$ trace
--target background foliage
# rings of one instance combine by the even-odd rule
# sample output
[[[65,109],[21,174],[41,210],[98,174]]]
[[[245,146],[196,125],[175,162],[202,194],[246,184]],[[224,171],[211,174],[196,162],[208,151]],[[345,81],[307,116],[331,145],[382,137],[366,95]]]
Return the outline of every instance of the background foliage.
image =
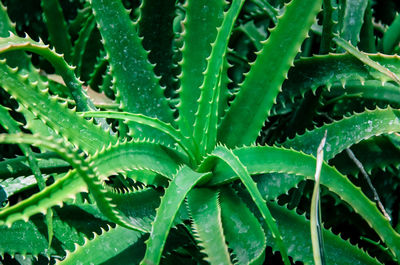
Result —
[[[99,1],[3,0],[0,12],[0,52],[3,60],[0,65],[1,107],[0,182],[0,253],[3,264],[150,264],[154,263],[169,264],[248,264],[314,264],[310,230],[310,216],[317,148],[326,130],[327,138],[321,176],[321,206],[326,264],[398,264],[400,249],[399,120],[400,52],[400,4],[396,1],[340,0],[308,1],[294,0],[289,4],[282,0],[212,1],[121,1]],[[370,176],[376,195],[364,177],[363,169]],[[375,204],[377,193],[382,204],[380,208]]]

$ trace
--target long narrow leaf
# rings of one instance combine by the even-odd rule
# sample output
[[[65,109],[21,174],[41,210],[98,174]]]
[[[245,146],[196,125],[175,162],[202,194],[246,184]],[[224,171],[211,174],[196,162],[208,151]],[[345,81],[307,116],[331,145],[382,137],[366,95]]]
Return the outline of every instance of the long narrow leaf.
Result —
[[[180,77],[181,85],[179,94],[180,98],[180,103],[178,107],[180,115],[178,119],[179,128],[186,137],[192,137],[194,132],[193,125],[195,121],[195,114],[198,108],[198,102],[200,95],[199,87],[202,85],[204,76],[203,73],[207,67],[207,59],[211,53],[211,43],[214,42],[217,35],[217,27],[220,26],[223,18],[223,11],[225,4],[225,0],[214,0],[212,3],[207,0],[188,0],[185,7],[186,15],[184,22],[183,40],[184,42],[182,49],[182,60],[180,63],[182,69],[182,73]]]
[[[209,173],[199,173],[195,172],[186,166],[183,166],[177,173],[167,188],[163,197],[159,208],[158,208],[156,216],[150,236],[146,243],[147,247],[144,259],[140,263],[144,265],[151,264],[158,264],[170,229],[174,219],[182,203],[189,192],[196,184],[198,182],[209,175]]]
[[[400,257],[400,236],[394,229],[389,222],[381,213],[374,203],[369,200],[361,191],[344,176],[335,169],[324,162],[322,166],[320,183],[327,187],[339,196],[353,208],[359,214],[364,218],[377,233],[383,241],[397,257]],[[246,167],[250,174],[257,174],[278,172],[294,174],[302,177],[297,180],[312,179],[315,173],[314,169],[316,161],[314,157],[297,151],[275,147],[263,146],[256,146],[254,147],[246,147],[235,149],[234,153]],[[235,172],[223,163],[218,163],[214,171],[214,175],[208,184],[219,185],[222,183],[226,183],[238,178]],[[334,133],[327,128],[331,136]],[[290,175],[285,175],[285,177],[290,177]]]
[[[227,87],[221,87],[219,83],[222,75],[222,71],[225,58],[227,51],[228,43],[234,24],[244,2],[244,0],[235,0],[232,3],[228,11],[224,14],[224,18],[222,24],[218,29],[216,39],[211,46],[212,48],[211,54],[207,60],[207,67],[204,73],[204,81],[200,88],[201,92],[198,104],[194,126],[194,140],[199,147],[203,155],[211,151],[215,146],[217,139],[218,108],[219,106],[220,94],[225,92],[219,91],[222,89],[227,90]]]
[[[238,177],[243,183],[249,193],[257,206],[263,217],[268,227],[271,231],[280,251],[284,261],[286,265],[291,264],[287,255],[287,251],[282,240],[280,233],[275,221],[268,208],[265,201],[262,197],[255,183],[251,178],[249,173],[247,169],[237,156],[230,150],[226,147],[222,146],[217,146],[208,158],[202,164],[199,169],[201,171],[206,169],[211,166],[209,160],[215,157],[219,158],[227,164],[235,173]]]
[[[372,60],[368,55],[361,52],[355,47],[341,38],[337,37],[333,38],[333,39],[336,43],[338,45],[354,56],[365,64],[388,76],[391,79],[400,85],[400,78],[394,73],[389,69]]]
[[[104,46],[107,53],[113,77],[113,83],[116,93],[116,97],[120,104],[120,108],[125,111],[133,113],[138,113],[157,118],[165,122],[173,123],[172,112],[168,105],[153,69],[152,65],[148,62],[147,53],[143,47],[137,31],[137,24],[132,22],[127,11],[124,7],[121,1],[109,0],[90,0],[91,5],[101,34],[104,41]],[[164,137],[156,131],[150,128],[141,128],[135,123],[131,128],[134,132],[134,137],[140,138],[144,136],[148,137],[157,138]]]
[[[161,121],[156,118],[152,118],[141,114],[135,114],[124,112],[103,111],[101,112],[86,112],[82,113],[82,117],[97,117],[117,119],[121,119],[126,121],[130,121],[142,124],[156,129],[166,134],[172,138],[177,142],[188,155],[194,162],[194,156],[190,148],[189,144],[180,132],[173,127],[169,124]]]
[[[208,256],[204,259],[211,264],[232,264],[229,255],[228,249],[225,241],[224,232],[222,227],[221,214],[221,208],[219,204],[219,192],[208,189],[201,188],[199,189],[194,189],[189,193],[187,201],[190,213],[193,220],[193,225],[192,225],[195,237],[198,241],[200,246],[204,249],[202,251]]]
[[[246,77],[219,128],[218,140],[230,147],[234,147],[240,145],[253,143],[258,135],[270,111],[290,67],[317,14],[321,8],[322,0],[294,0],[285,6],[285,13],[279,18],[277,26],[271,32],[271,34],[263,46]]]
[[[54,51],[49,49],[48,45],[46,45],[42,42],[36,42],[31,39],[27,37],[21,38],[11,33],[10,37],[0,39],[0,53],[12,51],[17,50],[30,51],[38,54],[42,56],[48,60],[55,68],[57,72],[62,76],[65,83],[69,89],[77,104],[78,110],[95,110],[94,104],[88,97],[85,90],[83,89],[81,81],[78,80],[74,73],[73,69],[64,59],[62,55],[58,54]]]

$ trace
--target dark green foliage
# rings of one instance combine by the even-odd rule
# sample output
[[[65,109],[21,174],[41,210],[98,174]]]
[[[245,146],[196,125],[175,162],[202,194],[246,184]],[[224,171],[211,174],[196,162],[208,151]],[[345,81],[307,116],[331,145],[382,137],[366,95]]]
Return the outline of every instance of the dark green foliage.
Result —
[[[0,144],[0,264],[15,264],[313,264],[318,261],[316,253],[324,253],[326,264],[399,264],[400,254],[400,83],[400,16],[395,14],[400,10],[397,1],[339,0],[241,0],[131,1],[127,0],[13,1],[4,0],[0,6]],[[323,228],[317,231],[310,216],[318,207],[311,210],[317,149],[326,131],[327,135],[319,182]],[[320,233],[325,244],[313,249],[311,236]],[[381,200],[380,208],[364,174],[369,176]],[[358,161],[349,156],[350,147]]]

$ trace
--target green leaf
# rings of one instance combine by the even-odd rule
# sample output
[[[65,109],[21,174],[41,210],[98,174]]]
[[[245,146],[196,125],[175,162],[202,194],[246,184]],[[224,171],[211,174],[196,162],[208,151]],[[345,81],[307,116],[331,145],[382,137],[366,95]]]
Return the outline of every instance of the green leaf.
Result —
[[[0,75],[3,77],[0,81],[0,85],[14,97],[16,98],[18,102],[40,119],[47,125],[63,136],[69,139],[70,141],[89,153],[93,153],[97,150],[101,149],[105,144],[112,143],[116,141],[110,134],[99,128],[90,122],[77,115],[71,110],[57,102],[56,98],[49,97],[47,91],[41,91],[36,87],[32,87],[26,77],[21,77],[12,70],[3,62],[0,65]]]
[[[339,33],[340,37],[347,41],[349,41],[352,45],[356,46],[360,40],[360,34],[361,28],[363,24],[364,18],[364,14],[368,4],[369,0],[355,0],[351,1],[341,1],[342,6],[341,7],[341,12],[342,16],[339,20],[339,25],[340,23],[341,28]]]
[[[21,150],[27,158],[29,166],[31,170],[35,177],[38,186],[40,190],[43,190],[46,186],[44,177],[41,172],[37,161],[31,148],[27,145],[23,144],[18,144]],[[1,125],[7,129],[9,133],[20,133],[21,131],[19,128],[18,123],[12,118],[7,109],[0,105],[0,121]],[[53,234],[52,215],[52,210],[48,209],[46,216],[46,222],[48,229],[49,245],[49,249],[51,244]]]
[[[169,180],[174,175],[179,167],[179,164],[185,161],[180,158],[179,153],[174,150],[159,144],[143,141],[132,141],[130,142],[126,142],[118,143],[102,150],[98,153],[89,158],[89,161],[98,173],[100,178],[104,179],[109,176],[122,171],[137,170],[148,170],[160,174]]]
[[[211,44],[215,41],[217,34],[217,28],[221,25],[223,18],[223,10],[226,4],[224,0],[215,0],[212,3],[206,0],[188,0],[185,5],[185,10],[186,16],[183,24],[184,30],[182,34],[183,40],[182,55],[180,80],[181,86],[179,94],[180,98],[180,104],[178,105],[179,115],[178,121],[179,127],[183,134],[187,137],[192,137],[194,132],[193,125],[195,121],[195,113],[198,108],[198,102],[200,95],[199,87],[203,84],[204,72],[207,67],[207,59],[210,55],[212,50]]]
[[[7,10],[3,5],[3,3],[0,3],[0,36],[3,37],[7,37],[9,36],[11,32],[15,34],[15,24],[13,24],[8,16],[7,11]],[[20,67],[27,68],[31,67],[29,59],[27,55],[22,52],[12,52],[0,58],[6,58],[8,62],[11,67],[15,67],[19,66]]]
[[[171,157],[175,156],[172,150],[157,144],[144,142],[131,142],[114,145],[95,155],[89,162],[97,171],[100,178],[104,178],[108,176],[125,170],[129,170],[133,168],[140,168],[138,169],[148,168],[169,178],[177,169],[177,164]],[[55,183],[29,198],[14,206],[4,209],[0,214],[0,219],[4,219],[6,224],[10,224],[16,220],[27,219],[32,215],[41,212],[50,207],[60,204],[68,198],[74,198],[77,193],[87,190],[85,183],[80,177],[79,179],[75,170],[57,180],[56,179]],[[119,196],[104,190],[106,198],[119,201]],[[26,135],[19,141],[31,141],[28,143],[34,143],[38,141],[35,137]],[[130,200],[131,195],[122,198],[124,203]],[[118,209],[125,213],[123,202]],[[55,144],[54,149],[61,151],[62,147]],[[129,215],[129,222],[137,223]],[[144,229],[147,222],[142,222]],[[131,196],[136,199],[137,194]],[[129,207],[133,211],[134,207]],[[99,187],[95,189],[104,189]]]
[[[39,213],[45,214],[48,208],[58,205],[62,205],[67,199],[74,199],[79,192],[87,192],[87,188],[84,181],[77,175],[76,171],[71,171],[70,173],[58,179],[51,185],[21,202],[12,206],[5,208],[0,211],[0,225],[6,225],[10,227],[15,222],[21,220],[27,221],[33,215]]]
[[[396,45],[399,44],[400,40],[400,33],[399,35],[400,27],[400,16],[398,13],[390,26],[384,34],[382,41],[383,51],[383,52],[387,54],[391,54],[393,51]]]
[[[261,10],[262,9],[265,14],[267,14],[270,19],[276,24],[278,20],[279,12],[279,10],[274,7],[266,0],[251,0],[251,2],[258,6]]]
[[[337,2],[335,0],[334,4],[332,0],[323,0],[323,23],[321,40],[320,47],[320,54],[324,54],[329,52],[331,48],[331,42],[335,32],[334,33],[334,28],[335,24],[333,20],[335,10],[333,5]]]
[[[277,220],[278,224],[281,229],[284,240],[287,245],[289,254],[296,261],[301,261],[306,265],[314,265],[311,243],[310,227],[309,220],[303,215],[296,214],[296,210],[288,210],[285,206],[281,206],[276,203],[270,203],[269,206],[273,215],[274,215]],[[325,251],[327,264],[349,264],[360,265],[373,264],[377,265],[382,263],[371,257],[361,249],[347,241],[343,240],[340,235],[333,234],[333,232],[323,228],[322,230],[324,241]],[[273,244],[273,249],[277,249]]]
[[[168,97],[177,86],[175,78],[173,55],[174,57],[173,44],[174,33],[173,30],[173,22],[176,15],[176,1],[172,0],[161,1],[155,0],[143,0],[140,9],[140,15],[138,20],[139,30],[139,35],[143,37],[143,47],[149,51],[149,61],[155,64],[154,70],[157,75],[160,76],[160,85],[166,88],[165,92]]]
[[[96,23],[93,15],[89,15],[79,33],[79,35],[74,44],[72,52],[72,65],[76,66],[75,71],[76,74],[81,73],[81,70],[83,62],[85,50],[87,49],[89,40],[92,33],[96,27]],[[82,74],[79,75],[82,76]]]
[[[21,38],[15,35],[11,34],[9,38],[0,38],[0,53],[5,52],[17,50],[31,51],[40,55],[47,59],[55,68],[57,72],[62,76],[64,81],[66,85],[69,89],[76,103],[79,110],[95,110],[94,104],[88,97],[80,82],[75,75],[72,67],[67,64],[64,60],[63,56],[58,54],[54,51],[50,50],[47,45],[42,42],[36,42],[27,37]]]
[[[211,154],[203,163],[199,168],[200,172],[210,167],[210,163],[212,163],[208,161],[215,158],[221,159],[225,163],[233,170],[235,174],[242,182],[246,188],[264,219],[268,227],[271,231],[273,235],[274,240],[277,241],[277,245],[285,263],[286,264],[291,264],[287,255],[287,251],[284,245],[278,228],[275,221],[268,208],[265,201],[261,195],[255,183],[251,178],[249,173],[246,167],[239,158],[230,150],[226,147],[222,146],[217,146]],[[213,175],[213,180],[215,177]]]
[[[268,115],[290,67],[317,14],[321,8],[322,0],[293,0],[289,4],[285,6],[285,13],[279,18],[277,26],[271,31],[271,35],[263,45],[263,49],[259,53],[256,59],[247,75],[218,130],[219,132],[218,139],[229,147],[233,147],[244,144],[249,144],[254,142]],[[257,106],[256,110],[253,106]]]
[[[198,182],[209,175],[209,173],[198,173],[192,170],[188,166],[184,166],[178,170],[178,171],[169,185],[165,192],[165,195],[162,197],[160,206],[157,211],[156,217],[149,238],[146,242],[147,247],[144,259],[141,262],[141,264],[158,264],[160,260],[161,256],[169,231],[170,230],[174,219],[184,199],[189,192],[196,184]]]
[[[215,40],[211,45],[212,49],[210,56],[207,59],[207,67],[204,73],[204,79],[200,88],[201,92],[198,102],[198,109],[195,116],[194,131],[194,141],[199,147],[201,155],[212,151],[215,146],[217,139],[217,130],[219,107],[220,94],[225,93],[228,88],[220,86],[227,50],[229,37],[231,35],[235,21],[244,3],[244,0],[235,0],[232,3],[228,11],[224,13],[224,18],[221,25],[217,30],[217,36]],[[224,91],[220,91],[220,89],[224,89]]]
[[[298,185],[304,178],[303,176],[294,174],[282,173],[278,173],[275,172],[271,173],[261,174],[253,176],[254,181],[256,182],[262,196],[267,199],[274,200],[279,196],[283,194],[287,194],[289,191],[291,189],[298,186]]]
[[[51,248],[48,248],[48,240],[46,234],[46,227],[44,223],[44,216],[40,215],[34,215],[28,222],[21,221],[17,221],[9,228],[5,226],[0,226],[0,231],[2,235],[0,239],[0,253],[3,257],[5,253],[12,255],[19,254],[36,256],[40,254],[50,257],[52,255],[64,256],[66,251],[70,251],[75,248],[74,243],[82,244],[85,238],[93,238],[93,232],[100,232],[102,228],[107,228],[108,223],[75,206],[66,205],[62,208],[55,208],[53,220],[54,235]],[[21,240],[22,237],[26,240]]]
[[[315,129],[311,131],[306,131],[303,135],[299,135],[283,143],[284,146],[293,148],[309,154],[315,154],[319,143],[317,139],[321,139],[326,129],[328,134],[325,151],[325,160],[329,160],[342,151],[350,146],[368,138],[385,133],[396,132],[400,130],[400,121],[399,119],[400,111],[389,108],[385,109],[367,110],[362,113],[357,114],[342,119]]]
[[[228,250],[225,241],[224,233],[221,220],[221,208],[219,204],[219,193],[218,191],[202,188],[194,189],[188,194],[187,202],[190,214],[192,218],[192,229],[195,237],[199,245],[202,249],[202,252],[206,254],[205,260],[212,264],[232,264],[230,258]]]
[[[221,191],[220,202],[221,200],[221,215],[225,236],[229,246],[232,249],[235,256],[234,260],[238,264],[263,264],[265,256],[266,240],[265,232],[257,219],[247,206],[231,189],[223,188]]]
[[[389,139],[395,135],[392,134],[390,135],[384,135],[378,136],[364,140],[357,144],[352,146],[351,149],[355,156],[362,164],[366,172],[371,175],[372,170],[378,168],[385,169],[393,165],[397,168],[400,161],[400,151],[393,142]],[[353,163],[348,163],[349,158],[347,153],[343,152],[334,157],[330,162],[342,173],[348,175],[357,175],[360,169]]]
[[[165,123],[156,118],[147,117],[147,116],[139,114],[135,114],[124,112],[103,111],[101,112],[86,112],[82,113],[82,117],[96,117],[117,119],[121,119],[126,121],[130,121],[145,125],[154,128],[167,135],[177,142],[194,162],[194,156],[192,152],[189,148],[190,148],[189,144],[180,132],[174,128],[171,124]]]
[[[104,91],[100,90],[102,82],[103,82],[103,75],[108,72],[109,66],[104,54],[104,52],[101,52],[99,57],[97,59],[97,63],[95,63],[94,68],[90,76],[88,83],[91,88],[97,90],[99,88],[100,92],[104,92],[109,98],[109,95]],[[104,78],[106,77],[105,75]]]
[[[210,55],[207,59],[207,67],[204,73],[204,79],[200,88],[201,92],[200,97],[198,101],[199,105],[196,114],[194,129],[194,139],[200,150],[204,150],[202,154],[210,152],[216,143],[218,117],[220,94],[227,92],[219,90],[222,89],[227,90],[227,87],[221,87],[221,83],[222,73],[225,61],[229,36],[231,35],[234,24],[244,2],[245,1],[238,0],[233,1],[228,11],[224,13],[224,18],[221,25],[217,30],[217,36],[215,41],[211,44],[212,50]]]
[[[2,134],[0,137],[0,142],[7,143],[30,144],[42,147],[56,152],[63,158],[71,164],[86,184],[94,198],[99,208],[105,216],[115,223],[125,227],[140,231],[144,231],[144,228],[137,227],[130,223],[125,216],[121,215],[115,208],[114,206],[109,203],[109,199],[107,191],[99,178],[99,174],[93,166],[94,162],[88,161],[82,159],[82,154],[68,142],[61,139],[51,141],[50,139],[42,138],[37,135],[34,136],[26,134],[20,134],[12,135]],[[61,198],[66,198],[62,195],[60,195]],[[28,218],[30,216],[24,216],[24,218]],[[75,197],[75,194],[71,195]],[[18,218],[18,213],[16,215]],[[38,210],[34,207],[35,210]]]
[[[103,38],[105,49],[107,52],[112,74],[114,79],[113,82],[117,100],[120,102],[120,108],[125,111],[133,113],[143,114],[151,117],[155,117],[165,122],[171,123],[173,119],[171,111],[163,94],[163,92],[153,71],[153,66],[148,62],[147,53],[142,46],[141,41],[136,30],[137,25],[130,20],[128,12],[120,1],[108,0],[90,0],[92,8],[101,34]],[[144,137],[157,138],[163,139],[156,130],[141,128],[136,125],[131,129],[134,129],[134,138]]]
[[[131,191],[127,191],[119,193],[113,192],[109,192],[108,197],[111,198],[111,203],[115,204],[117,209],[125,215],[129,220],[129,222],[133,224],[138,227],[141,227],[148,231],[151,231],[151,226],[154,219],[156,215],[156,208],[159,206],[162,193],[158,191],[151,188],[142,189]]]
[[[360,34],[360,42],[357,46],[361,49],[360,50],[371,53],[376,53],[376,42],[374,34],[373,15],[373,10],[371,6],[372,5],[371,1],[368,1],[364,16],[364,21]]]
[[[391,226],[389,222],[380,212],[376,205],[367,198],[361,191],[344,176],[324,162],[322,166],[320,183],[325,186],[346,202],[359,214],[364,218],[397,257],[400,256],[400,236]],[[258,146],[256,147],[246,147],[235,149],[234,153],[246,167],[250,174],[258,174],[276,172],[290,173],[303,176],[303,179],[307,178],[311,180],[314,173],[314,166],[316,162],[315,157],[292,150],[274,147],[264,146]],[[222,163],[216,165],[213,177],[208,184],[216,185],[228,182],[238,178],[236,173]],[[328,134],[334,134],[328,128]]]
[[[44,16],[44,20],[46,24],[49,33],[49,37],[51,42],[58,52],[63,54],[67,61],[69,61],[71,57],[71,40],[70,36],[68,32],[67,25],[62,11],[61,6],[58,0],[42,0],[41,4]]]
[[[385,75],[400,85],[400,78],[393,72],[389,69],[381,65],[373,60],[366,54],[361,52],[355,47],[345,41],[345,40],[341,38],[336,37],[332,39],[336,42],[337,46],[338,45],[354,56],[365,64]]]
[[[2,191],[0,192],[3,196],[4,193],[1,193],[4,191],[6,194],[5,200],[7,200],[7,194],[9,198],[9,196],[11,196],[17,192],[20,192],[27,188],[31,187],[36,186],[36,180],[35,178],[32,174],[31,176],[25,177],[24,176],[13,179],[7,179],[3,181],[0,182],[1,189]],[[3,199],[0,203],[4,201]]]
[[[0,179],[6,179],[13,178],[21,176],[28,176],[32,174],[32,171],[29,166],[26,157],[22,156],[14,158],[5,160],[0,162]],[[40,154],[35,154],[36,159],[38,163],[40,169],[43,174],[60,173],[66,172],[71,168],[69,164],[62,159],[61,159],[54,153],[42,153]]]
[[[139,261],[137,255],[132,256],[130,262],[122,257],[117,257],[133,245],[139,249],[143,249],[143,242],[141,239],[142,234],[140,232],[124,228],[120,226],[114,228],[110,227],[106,230],[102,229],[101,234],[95,234],[93,239],[89,240],[86,239],[84,244],[81,246],[78,244],[73,252],[68,252],[64,260],[56,263],[57,264],[67,265],[70,264],[76,265],[91,264],[103,264],[108,261],[113,260],[114,264],[132,264],[133,260]]]
[[[339,83],[345,84],[349,81],[360,81],[377,80],[384,84],[391,79],[389,77],[364,64],[349,54],[330,54],[328,55],[320,55],[308,58],[301,58],[295,62],[295,66],[289,71],[288,78],[284,83],[283,91],[278,98],[278,102],[292,102],[296,98],[302,96],[308,91],[316,91],[318,87],[325,87],[329,90],[334,84]],[[380,54],[375,55],[368,55],[372,60],[377,62],[384,67],[389,69],[394,73],[400,75],[400,61],[398,56],[388,56]]]
[[[335,83],[330,89],[330,92],[325,93],[326,97],[329,99],[326,104],[327,105],[334,103],[341,99],[350,98],[355,98],[372,99],[378,101],[389,103],[393,103],[397,104],[400,103],[400,94],[399,96],[400,87],[391,83],[383,83],[379,81],[375,80],[371,80],[363,82],[356,80],[352,80],[342,84]]]
[[[31,171],[35,176],[39,188],[42,189],[45,187],[45,182],[33,152],[30,148],[29,146],[23,144],[19,144],[19,146],[21,150],[27,158],[29,166],[31,170]],[[21,133],[21,131],[19,127],[19,124],[12,118],[7,109],[0,105],[0,123],[9,133],[13,134],[17,133]]]

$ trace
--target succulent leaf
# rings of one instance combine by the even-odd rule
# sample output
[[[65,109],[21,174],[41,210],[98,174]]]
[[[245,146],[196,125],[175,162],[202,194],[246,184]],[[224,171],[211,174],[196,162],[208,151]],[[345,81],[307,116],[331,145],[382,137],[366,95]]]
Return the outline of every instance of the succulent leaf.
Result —
[[[257,219],[244,202],[230,189],[225,188],[221,190],[220,200],[221,206],[221,216],[224,229],[224,233],[229,246],[233,251],[235,261],[239,264],[262,264],[265,254],[266,238],[264,230]]]
[[[317,139],[321,139],[326,129],[329,133],[327,139],[325,153],[325,160],[328,160],[332,158],[337,154],[354,144],[371,137],[385,133],[391,133],[399,130],[400,123],[398,110],[390,108],[386,109],[367,110],[362,113],[356,114],[352,116],[343,118],[343,119],[326,125],[307,132],[292,139],[287,140],[283,145],[287,147],[291,147],[309,154],[315,154],[315,150],[319,143]]]
[[[143,114],[151,117],[155,117],[165,122],[172,122],[172,112],[168,105],[158,81],[154,73],[152,65],[148,64],[147,53],[142,46],[136,29],[137,25],[130,20],[129,15],[123,6],[121,2],[108,0],[91,0],[92,8],[101,34],[103,38],[105,48],[107,52],[113,76],[113,80],[114,88],[117,92],[117,99],[120,103],[121,109],[130,112]],[[160,137],[157,131],[143,128],[135,128],[137,125],[131,128],[134,129],[134,137],[139,138],[144,136],[155,138]],[[141,130],[150,131],[150,134],[141,132]]]
[[[58,52],[63,54],[68,62],[71,57],[71,41],[70,36],[68,32],[67,25],[59,1],[47,0],[42,0],[41,2],[46,24],[50,37],[51,42]]]
[[[173,223],[173,221],[182,203],[189,192],[196,184],[198,182],[209,175],[209,173],[198,173],[192,170],[188,166],[183,166],[178,170],[161,200],[161,203],[158,209],[149,238],[146,242],[147,247],[144,259],[141,262],[141,264],[157,264],[159,263],[166,239]],[[175,207],[171,207],[172,204]]]
[[[270,36],[263,45],[263,49],[259,53],[256,60],[253,64],[231,106],[220,125],[218,139],[229,147],[234,147],[240,145],[253,143],[255,140],[268,115],[290,67],[317,14],[321,7],[322,1],[302,1],[294,0],[285,6],[285,13],[279,18],[277,26],[272,31]],[[256,112],[251,106],[258,106]],[[268,74],[277,72],[280,74]]]
[[[103,264],[112,260],[114,262],[121,264],[135,264],[132,259],[128,259],[122,254],[127,250],[131,250],[130,246],[134,245],[137,249],[143,248],[143,243],[140,232],[124,228],[120,226],[114,228],[110,227],[106,230],[102,229],[101,234],[95,234],[93,239],[89,240],[86,237],[83,245],[76,245],[74,250],[72,252],[68,252],[65,259],[55,264],[88,264],[86,263],[95,264]],[[99,249],[101,249],[101,255],[98,255]],[[140,260],[136,260],[137,263]]]
[[[394,254],[398,256],[400,250],[398,246],[400,241],[400,236],[393,228],[390,223],[380,212],[374,203],[367,198],[361,191],[344,176],[335,169],[324,162],[322,167],[320,183],[338,195],[351,206],[359,214],[367,221],[370,226],[374,228],[381,238],[388,246]],[[247,147],[235,149],[234,153],[245,166],[250,174],[255,174],[275,172],[294,173],[302,176],[311,180],[314,174],[315,157],[289,149],[264,146],[257,147]],[[229,171],[227,166],[222,164],[217,165],[213,177],[209,183],[214,185],[228,182],[238,178],[236,173]],[[332,133],[329,129],[327,133]]]
[[[183,38],[183,46],[181,50],[183,59],[180,63],[181,69],[180,81],[181,85],[179,93],[180,101],[178,108],[180,115],[178,120],[179,128],[186,137],[192,137],[194,132],[193,125],[195,121],[195,116],[198,106],[198,100],[200,97],[199,87],[203,84],[204,74],[207,68],[207,59],[210,55],[212,50],[212,45],[217,35],[217,27],[220,26],[223,19],[223,12],[225,4],[225,0],[215,0],[212,5],[208,5],[206,0],[190,0],[186,2],[185,11],[185,19],[183,24],[184,30],[182,34]],[[197,36],[203,36],[200,38]]]
[[[0,82],[3,88],[10,92],[14,97],[20,99],[20,104],[22,104],[36,116],[56,131],[80,147],[89,152],[94,152],[106,144],[115,142],[115,138],[95,125],[74,114],[74,111],[67,108],[58,103],[55,98],[51,98],[45,93],[48,91],[40,91],[36,86],[33,90],[26,78],[13,74],[13,70],[8,67],[4,62],[0,62],[0,72],[3,77]]]
[[[195,236],[207,257],[204,259],[211,264],[232,264],[229,255],[228,249],[226,245],[221,219],[221,209],[219,201],[219,192],[209,189],[201,188],[199,189],[193,189],[189,194],[187,200],[188,207],[193,221],[192,228]]]

